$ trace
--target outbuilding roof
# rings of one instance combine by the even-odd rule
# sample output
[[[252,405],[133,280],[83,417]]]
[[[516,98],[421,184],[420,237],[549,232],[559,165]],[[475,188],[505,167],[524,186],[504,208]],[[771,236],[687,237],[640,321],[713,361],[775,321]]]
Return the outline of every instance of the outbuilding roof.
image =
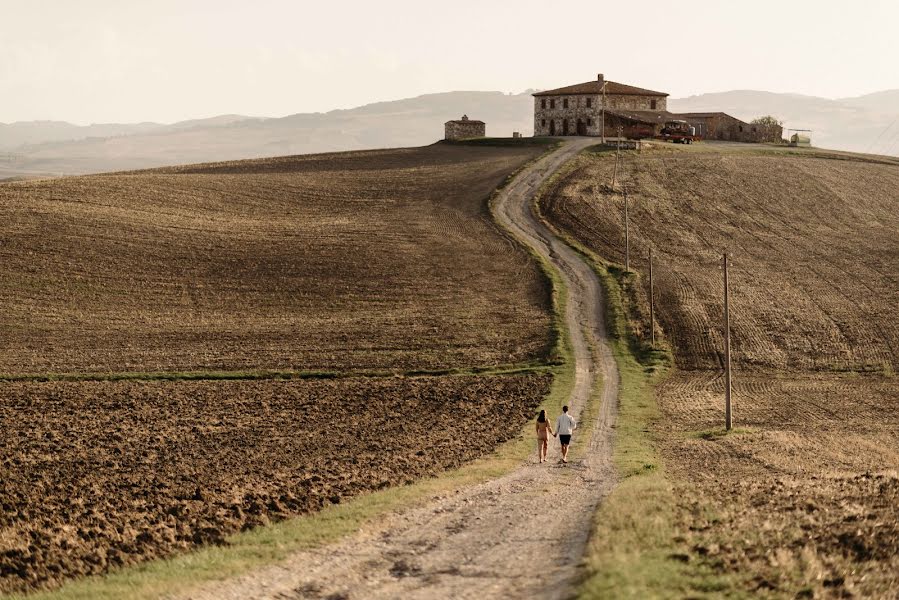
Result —
[[[456,124],[485,124],[483,121],[479,120],[473,120],[468,119],[464,120],[451,120],[446,122],[445,124],[455,123]]]
[[[533,94],[533,96],[602,94],[603,81],[594,80],[560,88],[538,92]],[[631,95],[654,96],[667,97],[669,94],[610,81],[605,81],[605,95]]]
[[[681,116],[690,119],[705,119],[717,117],[726,117],[744,125],[750,125],[752,124],[722,112],[692,112],[690,113],[682,113]]]
[[[642,123],[655,124],[664,123],[668,121],[676,120],[684,115],[672,113],[665,111],[637,110],[606,109],[604,113],[635,122]]]

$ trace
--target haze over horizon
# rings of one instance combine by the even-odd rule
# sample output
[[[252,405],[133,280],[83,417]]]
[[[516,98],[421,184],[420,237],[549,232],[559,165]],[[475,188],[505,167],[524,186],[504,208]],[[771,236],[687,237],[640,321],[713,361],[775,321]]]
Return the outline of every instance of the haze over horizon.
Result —
[[[162,0],[149,9],[105,0],[86,0],[78,4],[54,1],[4,7],[7,18],[0,21],[0,92],[0,122],[58,120],[83,125],[93,123],[174,122],[223,114],[273,117],[354,107],[381,101],[455,90],[497,90],[516,93],[535,88],[544,89],[592,79],[600,71],[609,79],[668,92],[674,98],[731,90],[760,90],[836,99],[899,88],[899,71],[882,67],[898,54],[892,30],[899,17],[899,5],[885,1],[866,2],[863,9],[846,11],[843,3],[800,1],[786,4],[767,0],[740,5],[701,0],[682,1],[674,13],[662,2],[650,2],[640,10],[573,0],[566,7],[566,14],[579,16],[569,24],[546,25],[557,12],[543,1],[483,2],[468,0],[426,6],[406,0],[392,0],[375,5],[340,2],[311,6],[279,0],[261,0],[250,6],[198,0],[187,3]],[[853,44],[834,44],[852,31]]]

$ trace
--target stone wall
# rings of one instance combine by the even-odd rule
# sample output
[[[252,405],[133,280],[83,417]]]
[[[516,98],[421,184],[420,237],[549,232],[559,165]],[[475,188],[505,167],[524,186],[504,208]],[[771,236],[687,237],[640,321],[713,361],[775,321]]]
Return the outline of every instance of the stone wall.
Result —
[[[782,127],[768,127],[747,123],[729,115],[721,113],[705,117],[683,117],[691,124],[704,139],[753,143],[770,142],[780,142],[782,135]]]
[[[578,135],[579,122],[581,135],[598,136],[602,134],[602,94],[585,94],[582,95],[534,96],[534,136],[567,135]],[[651,110],[665,111],[667,105],[665,97],[653,96],[611,95],[606,94],[606,106],[610,109]],[[614,128],[610,133],[608,115],[607,117],[605,136],[615,135]],[[653,99],[656,103],[656,109],[650,109]]]
[[[534,98],[534,132],[534,136],[565,135],[577,135],[579,124],[581,135],[589,135],[596,136],[600,135],[600,124],[598,116],[601,99],[599,95],[591,94],[584,95],[544,96]]]
[[[486,124],[480,121],[450,121],[445,124],[445,139],[450,140],[457,140],[482,137],[486,137]]]
[[[606,95],[606,107],[610,109],[631,110],[644,110],[667,111],[667,98],[663,96],[614,95]]]

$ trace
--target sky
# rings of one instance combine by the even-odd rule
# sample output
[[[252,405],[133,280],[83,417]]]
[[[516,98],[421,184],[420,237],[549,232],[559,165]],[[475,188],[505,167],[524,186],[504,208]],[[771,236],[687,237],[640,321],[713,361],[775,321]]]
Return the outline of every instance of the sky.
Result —
[[[673,98],[742,88],[839,98],[899,88],[899,3],[895,0],[751,0],[607,1],[601,0],[380,0],[376,1],[238,0],[0,0],[0,123],[27,120],[63,120],[79,124],[141,121],[170,122],[230,113],[273,117],[354,107],[373,102],[455,90],[494,90],[516,93],[589,81],[604,72],[607,79],[671,93]]]

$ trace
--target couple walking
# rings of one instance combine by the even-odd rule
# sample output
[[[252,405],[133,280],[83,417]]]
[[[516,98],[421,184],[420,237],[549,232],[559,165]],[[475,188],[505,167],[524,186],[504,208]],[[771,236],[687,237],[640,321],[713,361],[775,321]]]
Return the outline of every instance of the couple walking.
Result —
[[[561,445],[562,457],[561,462],[567,463],[567,456],[572,434],[577,426],[575,419],[568,414],[568,405],[562,407],[562,414],[556,419],[556,430],[554,431],[547,418],[545,410],[541,410],[537,418],[536,425],[536,429],[538,441],[538,454],[539,462],[545,462],[548,448],[548,434],[559,437]]]

